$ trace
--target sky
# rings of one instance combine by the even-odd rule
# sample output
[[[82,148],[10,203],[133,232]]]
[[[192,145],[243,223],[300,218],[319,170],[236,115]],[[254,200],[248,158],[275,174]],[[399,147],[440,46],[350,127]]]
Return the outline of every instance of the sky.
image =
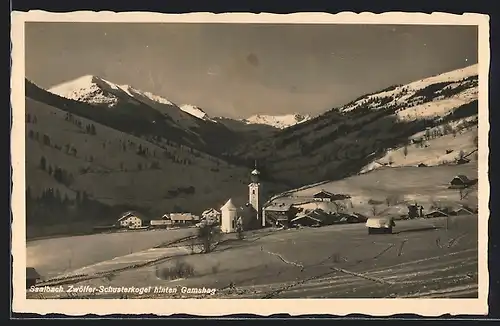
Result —
[[[255,114],[277,115],[295,113],[316,115],[344,104],[364,94],[373,92],[395,84],[402,84],[478,63],[478,32],[475,26],[384,25],[284,24],[279,25],[259,24],[142,23],[72,23],[30,22],[25,27],[25,57],[26,77],[45,89],[84,75],[95,75],[118,84],[124,84],[162,96],[179,105],[190,104],[200,106],[208,115],[235,118],[245,118]]]

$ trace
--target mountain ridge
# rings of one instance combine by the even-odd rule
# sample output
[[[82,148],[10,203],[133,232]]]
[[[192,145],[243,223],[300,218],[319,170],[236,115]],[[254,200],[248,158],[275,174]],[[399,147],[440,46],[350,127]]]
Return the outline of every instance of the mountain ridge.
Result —
[[[263,140],[254,144],[244,145],[234,151],[236,156],[251,157],[265,162],[271,167],[270,171],[277,179],[294,180],[297,186],[329,180],[337,180],[358,173],[373,161],[383,157],[391,149],[412,145],[416,134],[424,134],[415,140],[420,144],[429,140],[425,138],[425,130],[450,132],[449,124],[453,124],[456,131],[477,126],[478,104],[478,65],[476,64],[402,85],[394,85],[380,91],[364,95],[345,105],[332,109],[305,122],[284,129],[273,138]]]

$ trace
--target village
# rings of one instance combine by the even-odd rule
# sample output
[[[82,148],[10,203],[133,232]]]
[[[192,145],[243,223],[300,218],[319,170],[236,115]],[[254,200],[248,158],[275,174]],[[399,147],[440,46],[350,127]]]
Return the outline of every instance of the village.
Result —
[[[416,202],[410,202],[400,199],[388,198],[384,201],[370,200],[363,208],[359,207],[355,209],[352,199],[352,194],[336,194],[322,189],[310,195],[301,196],[285,193],[274,196],[266,201],[262,198],[262,184],[259,171],[256,167],[251,173],[251,180],[249,186],[248,202],[238,207],[230,197],[222,207],[216,208],[208,208],[199,215],[188,212],[177,212],[167,213],[156,219],[148,219],[138,212],[128,211],[118,218],[117,223],[111,226],[95,226],[96,231],[116,230],[129,231],[199,227],[207,224],[218,227],[222,233],[232,233],[237,232],[239,227],[243,231],[269,227],[285,229],[289,228],[312,227],[317,227],[328,225],[350,223],[364,223],[371,217],[377,215],[391,218],[395,220],[420,218],[444,217],[464,214],[469,215],[477,214],[479,208],[461,204],[449,205],[441,207],[436,205],[425,207]],[[457,175],[449,182],[448,189],[456,189],[460,200],[464,199],[477,183],[477,179],[470,179],[465,175]],[[387,206],[377,212],[374,206]]]

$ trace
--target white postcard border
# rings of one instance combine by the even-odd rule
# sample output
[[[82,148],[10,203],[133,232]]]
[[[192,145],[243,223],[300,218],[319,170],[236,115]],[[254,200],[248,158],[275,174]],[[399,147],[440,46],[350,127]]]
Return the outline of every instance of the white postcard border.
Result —
[[[55,313],[77,316],[89,314],[155,314],[159,315],[188,314],[199,316],[220,316],[244,313],[266,316],[279,313],[287,313],[293,316],[315,314],[343,316],[350,314],[362,314],[374,316],[388,316],[396,314],[416,314],[424,316],[457,315],[480,315],[488,313],[489,274],[487,265],[489,202],[488,158],[489,152],[488,81],[490,62],[489,29],[489,15],[467,13],[462,15],[442,13],[429,14],[394,12],[380,14],[343,12],[338,14],[318,13],[273,14],[231,13],[218,14],[208,13],[169,14],[140,12],[124,12],[118,13],[107,11],[96,12],[84,11],[57,13],[36,10],[27,12],[12,12],[11,17],[12,66],[11,85],[12,121],[11,142],[12,180],[13,184],[11,204],[13,219],[12,225],[13,285],[13,311],[42,314]],[[148,299],[108,300],[104,299],[80,300],[46,300],[26,299],[25,290],[26,246],[25,219],[19,218],[25,215],[25,148],[24,97],[25,83],[24,50],[24,22],[89,22],[182,23],[214,23],[333,24],[415,24],[438,25],[477,25],[479,32],[479,166],[479,222],[478,231],[479,299],[198,299]]]

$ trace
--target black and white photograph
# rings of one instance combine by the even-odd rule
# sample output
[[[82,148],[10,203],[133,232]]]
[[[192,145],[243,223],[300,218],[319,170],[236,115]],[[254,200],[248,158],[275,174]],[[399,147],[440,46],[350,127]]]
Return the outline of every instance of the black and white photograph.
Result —
[[[409,19],[380,15],[366,16],[353,14],[337,20],[334,14],[307,19],[252,15],[239,15],[230,21],[231,14],[198,16],[163,15],[140,19],[113,13],[86,13],[80,21],[75,14],[29,13],[20,13],[12,32],[13,52],[12,96],[13,136],[13,244],[18,300],[24,305],[49,307],[53,311],[82,299],[104,310],[106,299],[124,299],[113,306],[126,306],[128,299],[179,299],[174,307],[183,307],[183,299],[210,299],[190,304],[191,312],[216,299],[252,299],[263,307],[275,303],[257,299],[402,299],[397,309],[416,309],[415,298],[432,310],[440,304],[422,299],[456,299],[453,310],[485,309],[487,293],[487,230],[489,192],[488,175],[488,18],[482,15],[454,16],[424,15]],[[347,308],[362,313],[370,302]],[[294,308],[282,302],[280,311]],[[61,299],[49,306],[46,299]]]

